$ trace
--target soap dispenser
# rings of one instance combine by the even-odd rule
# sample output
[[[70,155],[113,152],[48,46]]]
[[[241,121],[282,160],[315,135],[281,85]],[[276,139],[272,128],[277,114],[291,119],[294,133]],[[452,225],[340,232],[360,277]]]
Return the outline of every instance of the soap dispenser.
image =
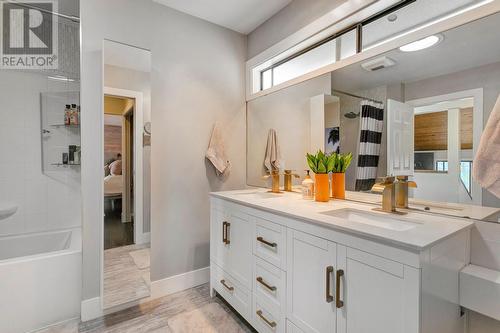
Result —
[[[308,200],[313,200],[314,198],[314,182],[311,178],[309,172],[311,171],[307,170],[306,169],[306,174],[305,178],[302,183],[302,195],[303,199]]]

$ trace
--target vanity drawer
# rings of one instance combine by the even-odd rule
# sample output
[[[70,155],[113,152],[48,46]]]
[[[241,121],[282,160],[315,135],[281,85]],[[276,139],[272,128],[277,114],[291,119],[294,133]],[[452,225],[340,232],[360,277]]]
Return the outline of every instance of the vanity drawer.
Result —
[[[254,255],[254,282],[253,291],[255,296],[267,304],[268,308],[273,308],[276,312],[285,313],[286,309],[286,273],[280,269],[259,258]]]
[[[254,245],[254,254],[281,269],[286,270],[286,228],[270,221],[259,218],[255,218],[255,236],[253,241]]]
[[[252,304],[252,296],[251,291],[243,286],[243,285],[213,262],[211,264],[211,281],[212,287],[241,315],[248,321],[252,318],[251,314]]]
[[[260,333],[283,333],[286,331],[285,326],[285,316],[278,311],[271,309],[266,303],[261,301],[261,299],[254,294],[253,301],[252,312],[253,320],[252,320],[254,328]]]

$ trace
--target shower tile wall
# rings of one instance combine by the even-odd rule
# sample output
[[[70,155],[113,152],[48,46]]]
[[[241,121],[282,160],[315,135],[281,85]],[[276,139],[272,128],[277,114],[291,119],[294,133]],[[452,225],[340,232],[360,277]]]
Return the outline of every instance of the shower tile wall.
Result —
[[[47,174],[42,173],[40,105],[40,93],[50,91],[79,91],[79,85],[74,82],[63,82],[48,79],[46,75],[15,70],[3,70],[0,74],[0,201],[12,201],[18,205],[18,210],[16,214],[5,220],[0,221],[0,235],[18,234],[76,227],[81,226],[80,190],[80,167],[62,168],[58,171]],[[61,124],[63,121],[63,110],[61,110]]]

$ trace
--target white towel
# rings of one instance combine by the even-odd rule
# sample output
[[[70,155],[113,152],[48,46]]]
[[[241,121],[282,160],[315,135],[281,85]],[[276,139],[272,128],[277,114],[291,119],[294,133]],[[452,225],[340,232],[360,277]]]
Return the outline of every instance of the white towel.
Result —
[[[480,185],[499,198],[500,198],[500,94],[490,115],[485,128],[482,134],[478,150],[473,162],[473,176]]]
[[[206,158],[214,165],[216,172],[217,176],[227,176],[230,170],[230,161],[226,158],[225,151],[221,131],[221,126],[219,122],[216,122],[214,126],[210,140],[209,146],[206,153]]]
[[[270,129],[268,135],[267,143],[264,161],[264,165],[267,172],[271,173],[271,171],[275,170],[279,170],[281,166],[281,154],[276,131],[274,129]]]

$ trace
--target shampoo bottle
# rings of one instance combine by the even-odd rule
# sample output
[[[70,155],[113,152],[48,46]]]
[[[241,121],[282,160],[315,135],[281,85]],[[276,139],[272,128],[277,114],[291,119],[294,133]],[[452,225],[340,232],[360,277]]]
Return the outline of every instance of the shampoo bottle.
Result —
[[[68,104],[66,104],[64,114],[64,124],[66,125],[70,125],[71,123],[71,119],[70,121],[71,116],[71,112],[70,105]]]

